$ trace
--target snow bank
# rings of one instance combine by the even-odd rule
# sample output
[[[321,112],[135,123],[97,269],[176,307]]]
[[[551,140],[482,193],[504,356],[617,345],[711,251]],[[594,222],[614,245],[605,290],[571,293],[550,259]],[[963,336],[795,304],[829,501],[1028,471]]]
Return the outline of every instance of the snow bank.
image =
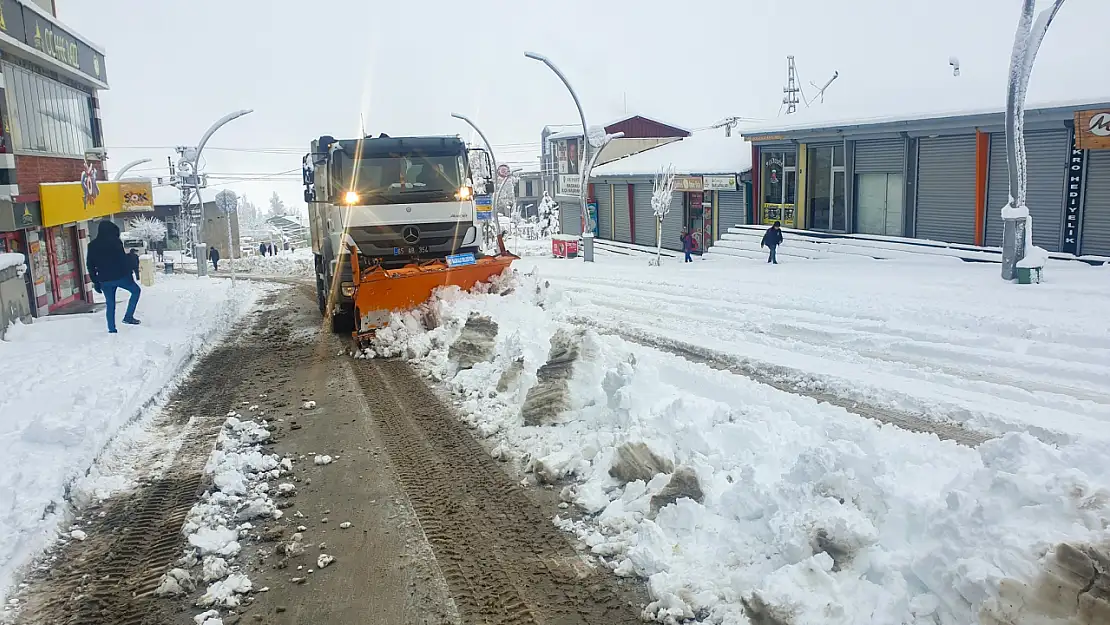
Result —
[[[185,594],[186,590],[174,582],[184,576],[208,585],[196,604],[205,608],[234,608],[241,604],[241,595],[248,593],[253,589],[251,581],[233,562],[241,550],[240,540],[249,537],[257,519],[278,519],[283,515],[270,496],[269,480],[276,480],[292,471],[292,459],[263,453],[261,446],[269,441],[270,435],[266,422],[243,421],[234,411],[226,420],[205,467],[205,473],[211,477],[213,486],[190,511],[182,529],[188,545],[177,567],[163,577],[160,587],[165,595]],[[201,619],[220,616],[209,611],[195,617]]]
[[[807,262],[784,260],[784,250],[795,244],[788,235],[777,266],[766,266],[764,256],[751,262],[709,253],[698,263],[664,262],[663,267],[648,267],[646,257],[609,255],[593,264],[537,257],[518,261],[514,266],[540,271],[570,302],[554,315],[644,340],[709,351],[756,373],[811,391],[833,394],[875,406],[961,422],[977,430],[999,433],[1022,430],[1048,442],[1097,439],[1110,442],[1110,331],[1105,311],[1110,309],[1110,266],[1093,267],[1077,262],[1049,261],[1045,281],[1035,288],[1022,288],[1000,279],[998,265],[928,257],[878,261],[857,257]]]
[[[138,310],[142,326],[120,326],[119,335],[107,334],[103,313],[35,319],[35,324],[13,326],[0,344],[0,379],[8,381],[0,398],[0,430],[7,470],[0,472],[0,599],[2,603],[16,569],[52,540],[65,513],[71,484],[82,478],[110,440],[146,407],[164,398],[168,386],[186,374],[195,354],[220,336],[253,305],[261,292],[258,286],[239,284],[233,291],[230,283],[185,276],[160,276],[154,287],[144,288]],[[85,490],[110,489],[126,486],[99,472]]]
[[[646,577],[653,599],[644,616],[665,624],[693,618],[715,623],[744,623],[759,616],[792,624],[973,623],[980,609],[997,596],[1004,578],[1029,583],[1037,576],[1047,549],[1061,542],[1093,543],[1110,538],[1110,468],[1102,461],[1106,448],[1076,444],[1053,448],[1016,432],[972,449],[871,422],[833,406],[776,390],[741,377],[560,322],[574,302],[535,275],[517,275],[472,296],[446,288],[421,310],[396,317],[365,357],[403,356],[455,394],[464,419],[479,436],[490,438],[493,456],[519,461],[545,481],[566,480],[561,497],[582,513],[554,519],[616,574]],[[521,411],[533,386],[558,378],[544,367],[551,351],[575,354],[566,368],[564,401],[553,403],[544,426],[526,426]],[[450,347],[473,314],[488,317],[497,329],[492,357],[462,370],[449,359]],[[613,467],[625,443],[643,443],[665,472],[625,482],[636,475]],[[567,344],[553,351],[553,337]]]
[[[300,248],[292,252],[281,251],[275,256],[268,256],[254,255],[231,260],[228,264],[234,267],[236,271],[268,275],[311,277],[314,275],[314,259],[311,248]],[[229,261],[221,260],[221,265]]]

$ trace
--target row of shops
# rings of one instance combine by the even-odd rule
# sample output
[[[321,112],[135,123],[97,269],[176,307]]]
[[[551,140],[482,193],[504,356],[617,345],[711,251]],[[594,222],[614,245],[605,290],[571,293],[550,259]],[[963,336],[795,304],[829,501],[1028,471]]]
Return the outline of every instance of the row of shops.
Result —
[[[786,227],[829,233],[925,239],[981,247],[999,247],[1002,239],[1001,209],[1009,200],[1003,111],[943,115],[892,117],[876,122],[805,121],[802,117],[784,119],[730,138],[719,128],[694,134],[652,121],[610,158],[604,150],[591,176],[589,195],[596,237],[653,246],[657,227],[661,229],[664,246],[677,249],[680,229],[689,228],[704,251],[734,224],[780,222]],[[1033,243],[1049,251],[1080,256],[1110,257],[1110,103],[1094,103],[1027,109],[1024,131],[1028,167],[1027,202],[1033,223]],[[545,137],[545,168],[557,173],[549,179],[561,208],[564,233],[581,233],[583,225],[575,176],[578,137],[569,131]],[[668,218],[656,226],[649,201],[655,172],[668,165],[675,165],[679,181]]]
[[[758,201],[749,217],[758,224],[781,220],[784,226],[826,232],[915,238],[986,247],[1000,247],[1002,240],[1001,208],[1010,202],[1003,111],[899,118],[873,123],[852,122],[781,125],[744,132],[759,168],[753,179],[753,192]],[[1027,201],[1033,224],[1033,243],[1049,251],[1083,256],[1110,256],[1110,151],[1110,103],[1086,104],[1029,109],[1025,115],[1024,135],[1028,166]]]
[[[24,254],[27,271],[23,272],[33,315],[42,316],[93,300],[93,289],[84,268],[91,220],[132,207],[142,210],[152,206],[150,182],[107,182],[101,165],[104,155],[98,91],[108,88],[103,50],[57,21],[53,3],[28,0],[3,0],[0,4],[0,222],[0,251]]]
[[[560,209],[560,221],[563,234],[580,234],[591,226],[596,238],[653,247],[659,239],[665,249],[681,250],[680,234],[684,229],[692,234],[698,254],[707,249],[730,227],[745,222],[750,204],[750,151],[742,138],[726,136],[721,128],[696,133],[637,116],[605,126],[608,133],[624,132],[624,136],[603,149],[592,172],[588,190],[588,226],[582,212],[578,192],[578,154],[581,132],[567,131],[549,137],[551,184]],[[662,221],[656,217],[651,202],[656,176],[665,167],[674,168],[675,183],[669,210]]]

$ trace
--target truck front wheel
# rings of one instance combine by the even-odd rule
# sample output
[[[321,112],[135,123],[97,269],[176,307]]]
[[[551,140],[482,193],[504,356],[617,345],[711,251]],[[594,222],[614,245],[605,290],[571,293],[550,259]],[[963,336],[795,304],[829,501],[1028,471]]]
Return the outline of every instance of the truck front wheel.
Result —
[[[337,309],[333,312],[330,322],[332,332],[336,334],[349,334],[355,331],[355,316],[352,310]]]

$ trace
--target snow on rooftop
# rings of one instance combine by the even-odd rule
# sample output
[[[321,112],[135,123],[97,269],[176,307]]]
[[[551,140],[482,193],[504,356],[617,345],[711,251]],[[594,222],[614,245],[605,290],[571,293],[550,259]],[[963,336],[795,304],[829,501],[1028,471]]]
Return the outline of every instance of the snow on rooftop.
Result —
[[[802,110],[790,116],[784,116],[770,121],[740,125],[740,132],[745,135],[753,135],[846,126],[866,125],[981,115],[1005,113],[1005,102],[993,106],[938,108],[932,110],[912,109],[903,110],[889,109],[884,112],[866,113],[862,111],[854,115],[835,109],[825,109],[818,107]],[[1066,100],[1053,100],[1027,101],[1026,111],[1041,109],[1103,107],[1110,102],[1110,94],[1100,97]]]
[[[695,133],[690,137],[636,154],[596,167],[592,172],[596,176],[637,175],[653,175],[669,164],[674,165],[677,174],[729,174],[747,172],[751,167],[751,144],[737,135],[726,137],[720,128]]]

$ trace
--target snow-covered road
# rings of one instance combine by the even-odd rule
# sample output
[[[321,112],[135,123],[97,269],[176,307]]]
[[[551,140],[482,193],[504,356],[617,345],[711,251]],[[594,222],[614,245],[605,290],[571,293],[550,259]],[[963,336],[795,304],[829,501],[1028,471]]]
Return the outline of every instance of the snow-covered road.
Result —
[[[107,334],[103,313],[40,318],[30,325],[14,325],[0,344],[0,378],[6,382],[0,397],[0,446],[7,468],[0,473],[0,601],[4,595],[16,569],[50,542],[67,512],[66,498],[74,481],[86,472],[120,429],[161,398],[187,372],[195,355],[215,340],[256,303],[262,288],[242,281],[233,289],[230,281],[158,275],[154,287],[144,287],[136,316],[142,320],[142,326],[120,325],[118,335]],[[121,290],[118,296],[122,305],[128,295]]]
[[[1007,606],[1025,606],[1029,614],[1073,610],[1092,580],[1063,572],[1053,563],[1070,549],[1097,550],[1110,539],[1110,471],[1102,460],[1110,449],[1107,372],[1106,269],[1050,265],[1051,284],[1023,287],[1001,283],[995,265],[969,265],[954,261],[827,261],[778,265],[712,260],[650,268],[643,257],[599,256],[595,264],[528,256],[514,265],[519,273],[485,295],[444,290],[423,310],[396,317],[367,356],[403,356],[456,395],[462,417],[502,460],[516,461],[538,481],[557,484],[568,511],[555,521],[614,574],[646,577],[653,599],[643,616],[666,624],[696,617],[710,623],[788,622],[803,625],[970,623],[981,617],[1017,623]],[[871,421],[849,411],[621,338],[630,334],[681,341],[777,367],[788,367],[817,387],[950,417],[994,430],[996,437],[975,448]],[[1036,587],[1054,566],[1059,593],[1067,604],[1038,604]],[[653,457],[629,463],[638,445]]]
[[[966,423],[971,427],[996,432],[1023,430],[1053,441],[1060,434],[1110,438],[1110,328],[1105,311],[1110,310],[1110,269],[1073,263],[1051,263],[1046,284],[1021,288],[1001,282],[995,264],[973,264],[945,258],[898,261],[859,259],[784,262],[778,266],[708,256],[691,264],[665,260],[663,267],[648,269],[645,257],[599,256],[596,263],[531,257],[516,263],[524,272],[536,267],[543,277],[562,287],[572,304],[570,316],[632,337],[663,338],[793,371],[802,383],[848,398]]]

